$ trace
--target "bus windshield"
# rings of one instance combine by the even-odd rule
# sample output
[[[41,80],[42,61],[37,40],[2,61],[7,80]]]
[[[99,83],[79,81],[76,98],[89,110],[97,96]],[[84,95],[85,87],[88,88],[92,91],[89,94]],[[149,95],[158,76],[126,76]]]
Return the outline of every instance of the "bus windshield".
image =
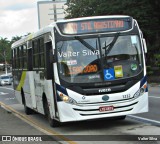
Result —
[[[89,39],[75,38],[75,40],[58,41],[57,45],[58,67],[61,79],[69,83],[87,83],[102,82],[123,79],[135,76],[140,73],[143,67],[142,57],[142,53],[138,36],[137,35],[133,35],[121,36],[117,35],[109,37],[87,38]]]

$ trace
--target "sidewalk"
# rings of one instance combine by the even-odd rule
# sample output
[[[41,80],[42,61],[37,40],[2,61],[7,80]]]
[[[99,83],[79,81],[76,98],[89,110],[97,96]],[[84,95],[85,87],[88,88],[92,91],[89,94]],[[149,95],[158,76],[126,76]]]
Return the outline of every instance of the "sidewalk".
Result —
[[[12,138],[15,137],[21,137],[21,139],[25,139],[26,138],[28,142],[28,137],[26,136],[33,137],[31,136],[36,137],[38,141],[31,142],[29,143],[37,144],[41,143],[48,144],[52,143],[57,144],[59,144],[59,142],[54,141],[53,137],[47,135],[41,132],[35,128],[31,126],[14,115],[10,112],[9,112],[1,107],[0,108],[0,143],[5,144],[9,142],[5,141],[1,141],[2,140],[2,136],[12,136],[11,140],[13,141],[9,143],[15,144],[19,143],[22,144],[27,142],[19,141],[15,141],[16,139]],[[52,142],[48,141],[50,140],[52,140]],[[43,140],[47,140],[47,141],[43,141]],[[49,138],[48,140],[46,139]],[[14,141],[12,140],[14,139]],[[42,141],[40,140],[42,139]],[[42,135],[42,138],[41,137]]]

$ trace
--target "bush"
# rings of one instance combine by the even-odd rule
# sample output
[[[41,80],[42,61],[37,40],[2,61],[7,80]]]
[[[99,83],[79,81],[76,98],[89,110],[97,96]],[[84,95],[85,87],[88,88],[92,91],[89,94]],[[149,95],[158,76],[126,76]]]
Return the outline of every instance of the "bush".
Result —
[[[149,76],[153,74],[154,73],[151,66],[147,66],[147,75],[149,75]]]
[[[160,67],[160,54],[156,54],[154,55],[155,61],[155,66],[156,66]]]

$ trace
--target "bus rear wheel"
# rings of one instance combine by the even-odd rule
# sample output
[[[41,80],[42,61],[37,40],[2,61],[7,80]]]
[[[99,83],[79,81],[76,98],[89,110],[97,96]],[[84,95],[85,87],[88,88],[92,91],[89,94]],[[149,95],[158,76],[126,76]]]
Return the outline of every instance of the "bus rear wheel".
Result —
[[[47,100],[45,98],[44,107],[45,115],[48,120],[49,123],[51,127],[59,127],[60,126],[60,122],[57,121],[51,118],[50,112]]]
[[[24,106],[24,108],[25,114],[29,115],[34,113],[35,112],[31,109],[27,107],[25,97],[23,91],[21,93],[22,98],[22,102]]]
[[[27,115],[33,114],[33,110],[27,107],[26,104],[26,100],[24,103],[24,110]]]

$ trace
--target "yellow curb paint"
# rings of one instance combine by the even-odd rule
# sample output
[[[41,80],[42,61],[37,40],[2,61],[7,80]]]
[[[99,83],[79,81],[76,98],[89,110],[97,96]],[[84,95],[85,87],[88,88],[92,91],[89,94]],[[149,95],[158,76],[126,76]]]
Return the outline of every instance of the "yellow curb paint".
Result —
[[[60,134],[55,131],[48,129],[45,127],[32,120],[25,115],[24,115],[21,113],[17,111],[9,106],[5,105],[4,103],[0,102],[0,106],[4,108],[4,109],[14,113],[16,114],[16,116],[23,120],[24,120],[28,123],[30,124],[31,122],[32,126],[33,126],[37,129],[47,134],[48,135],[55,135],[55,137],[59,138],[60,141],[65,141],[70,144],[77,144],[77,143],[71,140]]]

